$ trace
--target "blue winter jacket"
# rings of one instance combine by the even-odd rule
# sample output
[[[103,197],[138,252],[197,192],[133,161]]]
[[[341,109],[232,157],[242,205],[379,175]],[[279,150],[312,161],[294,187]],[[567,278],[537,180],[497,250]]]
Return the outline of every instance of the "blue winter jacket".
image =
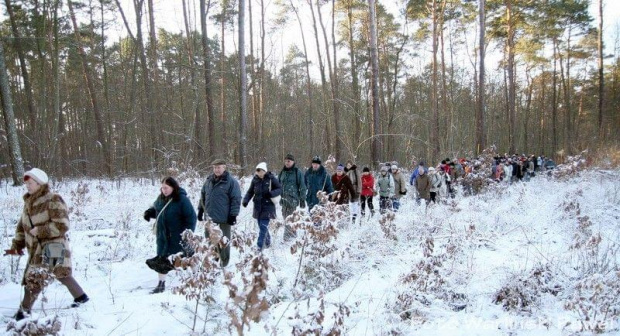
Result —
[[[201,190],[201,196],[198,211],[203,210],[213,222],[220,224],[228,222],[228,216],[238,216],[240,210],[241,198],[241,192],[240,187],[236,179],[226,170],[218,179],[212,173],[207,179]]]
[[[304,178],[307,188],[306,202],[310,210],[319,203],[317,195],[317,191],[324,191],[330,194],[334,191],[330,176],[327,173],[326,169],[321,165],[318,170],[314,171],[311,167],[306,172]]]
[[[153,204],[153,208],[156,210],[157,220],[156,226],[157,230],[156,234],[157,256],[166,256],[185,251],[183,247],[181,236],[182,232],[188,229],[194,231],[197,219],[196,214],[190,201],[187,197],[186,191],[181,188],[179,198],[176,200],[160,195]],[[166,205],[170,199],[170,204]]]
[[[252,198],[254,203],[253,214],[253,218],[258,219],[271,219],[276,218],[276,207],[270,198],[280,196],[282,192],[282,188],[280,183],[276,177],[271,172],[267,172],[262,180],[258,175],[254,176],[243,200],[243,204],[247,204]]]

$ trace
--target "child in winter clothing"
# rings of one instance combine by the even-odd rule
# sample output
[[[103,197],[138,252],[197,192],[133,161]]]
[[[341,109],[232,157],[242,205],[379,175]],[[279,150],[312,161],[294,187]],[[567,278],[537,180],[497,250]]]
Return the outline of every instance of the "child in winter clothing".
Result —
[[[361,192],[361,216],[364,217],[366,204],[367,203],[369,208],[371,212],[371,216],[375,215],[374,214],[373,197],[375,190],[374,188],[375,182],[374,178],[370,172],[370,168],[364,166],[363,171],[361,178],[361,183],[362,187]]]

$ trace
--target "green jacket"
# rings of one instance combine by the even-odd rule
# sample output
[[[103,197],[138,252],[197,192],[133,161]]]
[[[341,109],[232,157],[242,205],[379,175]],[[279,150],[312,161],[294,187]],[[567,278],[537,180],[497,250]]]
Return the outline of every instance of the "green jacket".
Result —
[[[282,186],[282,193],[280,203],[281,206],[295,209],[305,197],[307,191],[306,186],[302,172],[294,164],[289,170],[285,166],[280,173],[278,178]]]

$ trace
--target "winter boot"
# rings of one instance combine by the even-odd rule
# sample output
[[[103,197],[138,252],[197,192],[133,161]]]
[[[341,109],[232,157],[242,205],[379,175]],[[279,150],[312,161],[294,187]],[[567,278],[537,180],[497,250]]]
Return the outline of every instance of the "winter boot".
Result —
[[[71,304],[71,307],[74,308],[78,307],[83,304],[89,301],[89,298],[85,293],[83,294],[77,298],[74,299],[74,303]]]
[[[165,291],[165,281],[159,281],[157,286],[149,293],[152,294],[156,294],[161,293]]]
[[[26,316],[22,310],[20,308],[15,315],[12,317],[16,320],[14,321],[19,321],[25,318]],[[28,311],[24,312],[29,315],[31,313]]]

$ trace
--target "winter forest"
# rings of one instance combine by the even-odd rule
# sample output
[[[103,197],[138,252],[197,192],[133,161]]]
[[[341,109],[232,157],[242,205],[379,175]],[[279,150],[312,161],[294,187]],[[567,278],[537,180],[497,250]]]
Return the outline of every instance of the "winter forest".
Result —
[[[279,162],[288,151],[308,162],[315,153],[372,164],[392,160],[408,164],[412,157],[435,161],[441,158],[477,155],[490,145],[496,145],[500,153],[537,153],[560,159],[587,149],[594,151],[617,142],[620,121],[619,64],[617,27],[607,26],[613,38],[602,40],[604,1],[570,0],[548,1],[455,1],[451,0],[331,1],[179,1],[175,3],[147,1],[33,1],[5,0],[2,39],[5,79],[2,92],[11,96],[12,105],[4,107],[0,156],[5,176],[10,174],[11,147],[19,145],[26,165],[46,168],[60,176],[121,176],[161,171],[174,163],[204,169],[215,157],[224,157],[249,170],[257,161]],[[159,27],[156,15],[173,7],[182,19],[176,32]],[[292,42],[281,47],[283,30],[294,31]]]
[[[0,244],[6,255],[0,257],[0,335],[464,335],[620,335],[620,4],[615,0],[4,0],[0,9]],[[19,232],[20,226],[35,230],[31,187],[38,183],[51,189],[54,214],[68,217],[65,254],[83,296],[48,268],[33,268],[32,250],[18,251],[14,242],[23,235],[47,253],[37,231]],[[161,178],[175,178],[188,208],[196,228],[182,231],[183,252],[165,253],[166,275],[152,267],[161,244],[160,216],[172,201]],[[236,217],[226,208],[229,238],[211,214],[201,214],[205,189],[221,161],[244,197]],[[284,216],[284,195],[277,201],[272,183],[285,185],[286,161],[294,156],[300,175],[289,179],[317,203],[305,205],[305,193]],[[326,181],[341,181],[356,169],[362,175],[350,200],[339,202],[342,191],[327,191]],[[311,194],[308,175],[323,170],[322,188]],[[264,223],[255,215],[269,203],[273,215]],[[24,308],[26,292],[41,291],[31,307]],[[230,265],[223,264],[221,249],[230,248]],[[265,177],[269,179],[267,193],[255,194]],[[368,196],[363,193],[364,176],[373,181]],[[433,181],[423,193],[417,181]],[[270,242],[258,240],[270,232]]]

